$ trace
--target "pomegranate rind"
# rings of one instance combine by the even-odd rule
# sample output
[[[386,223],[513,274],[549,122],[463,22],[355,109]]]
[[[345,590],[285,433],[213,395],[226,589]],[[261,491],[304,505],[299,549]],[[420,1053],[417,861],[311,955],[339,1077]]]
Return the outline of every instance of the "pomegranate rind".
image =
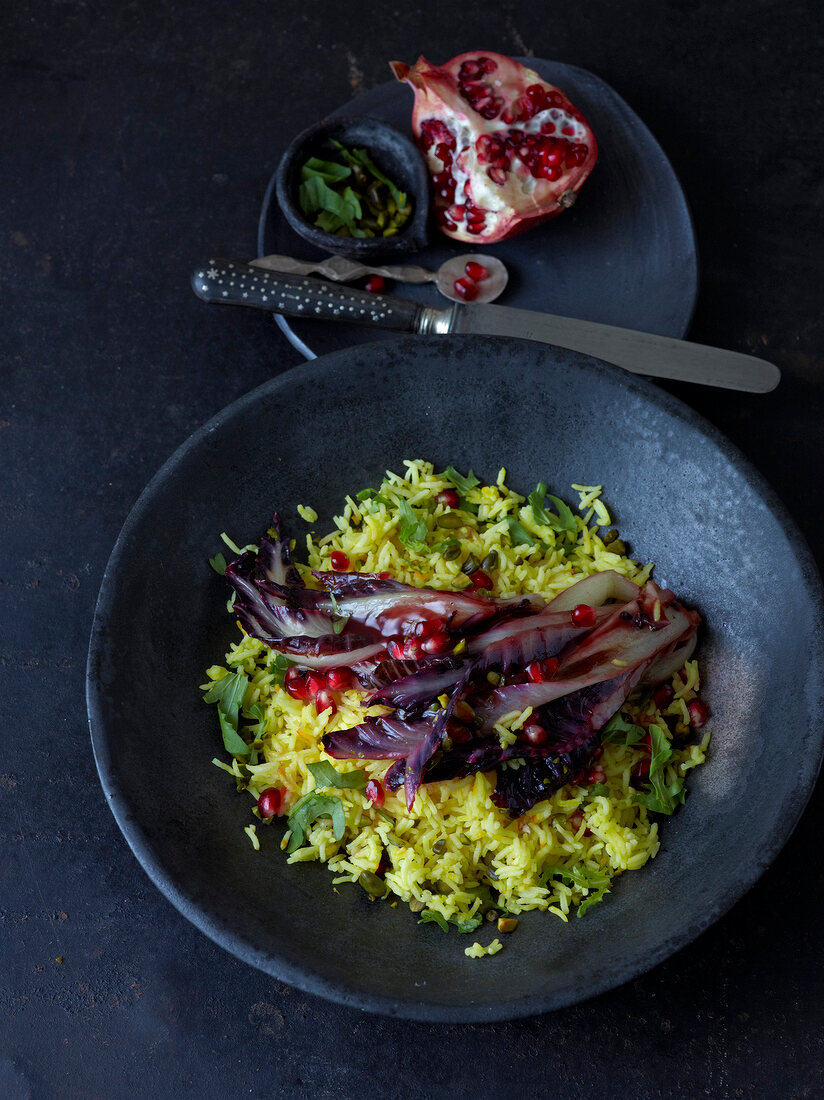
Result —
[[[421,56],[413,67],[399,61],[389,64],[396,78],[414,89],[412,129],[425,158],[433,185],[436,220],[443,234],[458,241],[489,243],[514,236],[555,217],[571,205],[598,159],[597,141],[586,119],[561,90],[541,78],[536,72],[506,56],[488,51],[476,51],[459,55],[440,67]],[[479,67],[491,70],[472,76]]]

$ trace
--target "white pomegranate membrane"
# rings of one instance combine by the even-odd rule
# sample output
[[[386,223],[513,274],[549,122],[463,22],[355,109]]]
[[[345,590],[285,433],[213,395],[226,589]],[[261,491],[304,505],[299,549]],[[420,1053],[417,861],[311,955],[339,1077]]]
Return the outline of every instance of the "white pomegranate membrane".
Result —
[[[456,239],[495,241],[522,231],[530,223],[546,220],[571,205],[597,159],[597,143],[585,119],[564,94],[515,61],[497,54],[471,55],[467,53],[438,68],[421,58],[413,69],[393,62],[395,74],[414,88],[416,99],[412,123],[431,175],[436,219],[443,232]]]

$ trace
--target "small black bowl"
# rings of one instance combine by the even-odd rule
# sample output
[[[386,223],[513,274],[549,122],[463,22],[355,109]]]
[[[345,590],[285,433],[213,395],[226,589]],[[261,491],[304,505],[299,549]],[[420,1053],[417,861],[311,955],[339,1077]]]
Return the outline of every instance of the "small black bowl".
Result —
[[[288,147],[279,164],[276,176],[276,194],[283,215],[296,233],[322,250],[362,260],[415,251],[425,247],[428,238],[429,186],[427,171],[421,155],[410,140],[393,127],[378,119],[363,117],[329,118],[304,131]],[[365,148],[378,166],[395,184],[414,199],[414,208],[408,223],[396,236],[375,238],[345,238],[324,231],[311,224],[302,212],[298,199],[301,167],[312,155],[323,156],[333,151],[325,147],[331,138],[351,147]]]

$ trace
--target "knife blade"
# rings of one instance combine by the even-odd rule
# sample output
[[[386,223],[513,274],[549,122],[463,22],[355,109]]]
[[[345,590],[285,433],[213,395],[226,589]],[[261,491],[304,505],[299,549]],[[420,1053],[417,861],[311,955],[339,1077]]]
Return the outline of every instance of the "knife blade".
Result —
[[[584,353],[617,365],[632,373],[756,393],[766,393],[777,387],[781,373],[774,364],[750,355],[615,326],[494,304],[457,304],[439,310],[408,299],[368,292],[305,276],[287,275],[258,268],[241,261],[209,259],[192,274],[191,285],[198,298],[213,303],[258,308],[296,318],[339,321],[423,335],[472,334],[508,336],[528,339]]]

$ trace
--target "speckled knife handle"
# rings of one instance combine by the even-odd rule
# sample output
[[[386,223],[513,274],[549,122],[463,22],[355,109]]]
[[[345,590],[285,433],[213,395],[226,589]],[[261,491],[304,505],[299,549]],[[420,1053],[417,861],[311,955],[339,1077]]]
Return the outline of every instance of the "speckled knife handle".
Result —
[[[397,297],[370,293],[309,277],[288,275],[260,269],[242,262],[210,258],[192,274],[192,287],[198,296],[206,302],[254,307],[298,318],[341,321],[407,332],[417,332],[419,316],[424,308],[418,303]]]

